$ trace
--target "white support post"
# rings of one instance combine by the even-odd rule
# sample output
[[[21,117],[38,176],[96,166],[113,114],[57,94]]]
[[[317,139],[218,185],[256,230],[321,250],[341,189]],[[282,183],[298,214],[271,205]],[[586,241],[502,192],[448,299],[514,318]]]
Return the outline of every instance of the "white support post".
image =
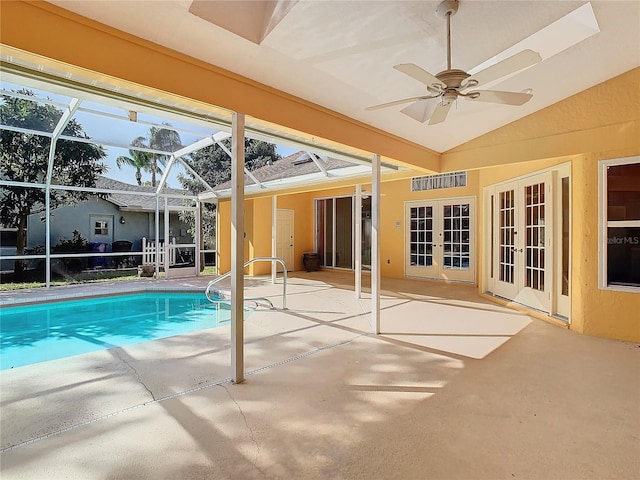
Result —
[[[200,200],[196,200],[196,211],[194,212],[195,220],[195,253],[194,251],[195,259],[195,266],[196,276],[200,276],[201,268],[201,252],[203,245],[202,218],[202,208]]]
[[[362,186],[357,183],[355,193],[355,228],[354,242],[355,244],[355,294],[356,298],[361,298],[362,270],[362,247],[361,243],[362,223]]]
[[[244,135],[245,119],[244,114],[235,112],[232,116],[231,197],[231,329],[231,346],[232,378],[235,384],[244,382],[244,313],[243,309],[244,299],[244,166],[245,159],[244,154]]]
[[[47,186],[45,190],[45,256],[46,254],[45,263],[45,275],[46,289],[50,288],[51,276],[51,237],[50,222],[51,218],[50,191],[50,176],[48,173],[47,178]],[[52,169],[54,158],[53,152],[55,151],[56,140],[52,139],[50,147],[49,164],[49,169]]]
[[[72,97],[69,105],[62,115],[55,127],[52,133],[49,151],[45,186],[45,276],[46,288],[50,288],[51,272],[51,231],[50,227],[51,201],[51,187],[56,148],[58,139],[62,135],[63,131],[81,104],[81,100]]]
[[[155,224],[154,226],[155,248],[154,252],[155,278],[157,281],[159,278],[159,269],[160,265],[159,260],[160,256],[159,251],[159,218],[160,220],[159,211],[159,197],[157,193],[156,194]]]
[[[372,162],[372,216],[371,267],[371,295],[372,301],[371,308],[372,326],[374,334],[380,334],[380,284],[381,280],[380,271],[380,246],[379,239],[380,217],[380,170],[381,164],[379,155],[374,155]]]
[[[163,254],[164,260],[164,269],[165,279],[169,278],[169,270],[171,263],[170,258],[171,260],[172,254],[171,243],[169,238],[170,232],[170,220],[168,204],[168,197],[164,197],[164,250]],[[156,252],[159,252],[160,248],[157,248]]]
[[[272,241],[271,256],[276,258],[277,254],[277,195],[272,195]],[[271,269],[272,283],[275,284],[277,275],[276,276],[277,265],[275,261],[272,261]]]

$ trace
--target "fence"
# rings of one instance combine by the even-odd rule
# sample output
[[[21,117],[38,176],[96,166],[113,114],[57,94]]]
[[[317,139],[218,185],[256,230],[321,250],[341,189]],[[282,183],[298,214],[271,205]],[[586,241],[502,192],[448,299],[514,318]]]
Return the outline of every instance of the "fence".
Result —
[[[144,236],[142,239],[142,264],[155,264],[156,246],[156,241],[152,240],[147,240]],[[164,264],[165,256],[165,242],[161,241],[159,243],[159,260],[160,266]],[[176,264],[176,248],[169,248],[169,265],[172,266]],[[171,241],[170,245],[176,245],[176,240],[174,237]]]

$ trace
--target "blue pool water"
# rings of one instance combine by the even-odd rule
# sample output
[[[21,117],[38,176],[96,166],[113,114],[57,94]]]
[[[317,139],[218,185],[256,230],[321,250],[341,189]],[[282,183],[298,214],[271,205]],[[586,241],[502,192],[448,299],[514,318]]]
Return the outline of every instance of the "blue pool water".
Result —
[[[230,310],[217,308],[216,304],[209,302],[203,293],[182,293],[152,292],[103,297],[0,308],[0,369],[7,369],[99,350],[167,337],[228,324],[230,320]]]

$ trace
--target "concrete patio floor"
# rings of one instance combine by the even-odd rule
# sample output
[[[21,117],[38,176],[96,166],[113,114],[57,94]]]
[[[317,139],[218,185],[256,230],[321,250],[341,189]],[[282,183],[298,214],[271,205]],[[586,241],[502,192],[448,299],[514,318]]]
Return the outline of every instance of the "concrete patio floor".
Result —
[[[1,438],[0,472],[2,479],[134,479],[143,478],[192,479],[487,479],[510,478],[553,479],[640,479],[640,348],[635,344],[582,336],[480,298],[475,287],[383,278],[382,335],[370,335],[370,298],[355,299],[351,273],[317,272],[294,275],[288,282],[288,311],[257,309],[245,320],[246,383],[230,383],[230,328],[223,327],[0,372]],[[53,297],[144,288],[202,289],[208,279],[105,284],[51,289],[46,295]],[[247,288],[246,296],[267,296],[280,307],[282,286],[256,281]],[[42,292],[21,292],[22,300],[42,296]]]

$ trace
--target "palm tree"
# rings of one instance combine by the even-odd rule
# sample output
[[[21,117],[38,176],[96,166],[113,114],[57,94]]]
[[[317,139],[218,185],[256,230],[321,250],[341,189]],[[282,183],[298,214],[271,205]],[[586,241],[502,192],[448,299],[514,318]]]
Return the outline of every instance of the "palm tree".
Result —
[[[158,163],[165,164],[168,157],[167,155],[153,153],[129,149],[130,157],[121,156],[116,159],[116,163],[119,168],[126,165],[136,168],[136,179],[139,185],[142,184],[141,179],[143,170],[151,173],[151,184],[154,188],[157,182],[156,177],[157,173],[163,173]],[[136,138],[131,142],[131,146],[134,147],[165,151],[174,151],[182,146],[179,134],[174,130],[165,128],[151,127],[146,137],[140,136]],[[168,123],[163,125],[171,126]]]
[[[135,175],[138,185],[142,185],[142,171],[150,172],[151,155],[150,153],[136,150],[129,149],[129,157],[125,156],[121,156],[117,157],[116,162],[117,167],[121,168],[124,166],[130,166],[136,169],[136,173]],[[146,147],[146,138],[141,136],[134,139],[131,143],[132,147]]]
[[[149,148],[164,151],[174,151],[182,147],[180,136],[175,130],[163,128],[151,127],[148,137]],[[165,165],[168,155],[151,154],[151,160],[149,166],[152,178],[151,183],[154,188],[156,185],[156,172],[161,172],[158,165],[158,161]]]

